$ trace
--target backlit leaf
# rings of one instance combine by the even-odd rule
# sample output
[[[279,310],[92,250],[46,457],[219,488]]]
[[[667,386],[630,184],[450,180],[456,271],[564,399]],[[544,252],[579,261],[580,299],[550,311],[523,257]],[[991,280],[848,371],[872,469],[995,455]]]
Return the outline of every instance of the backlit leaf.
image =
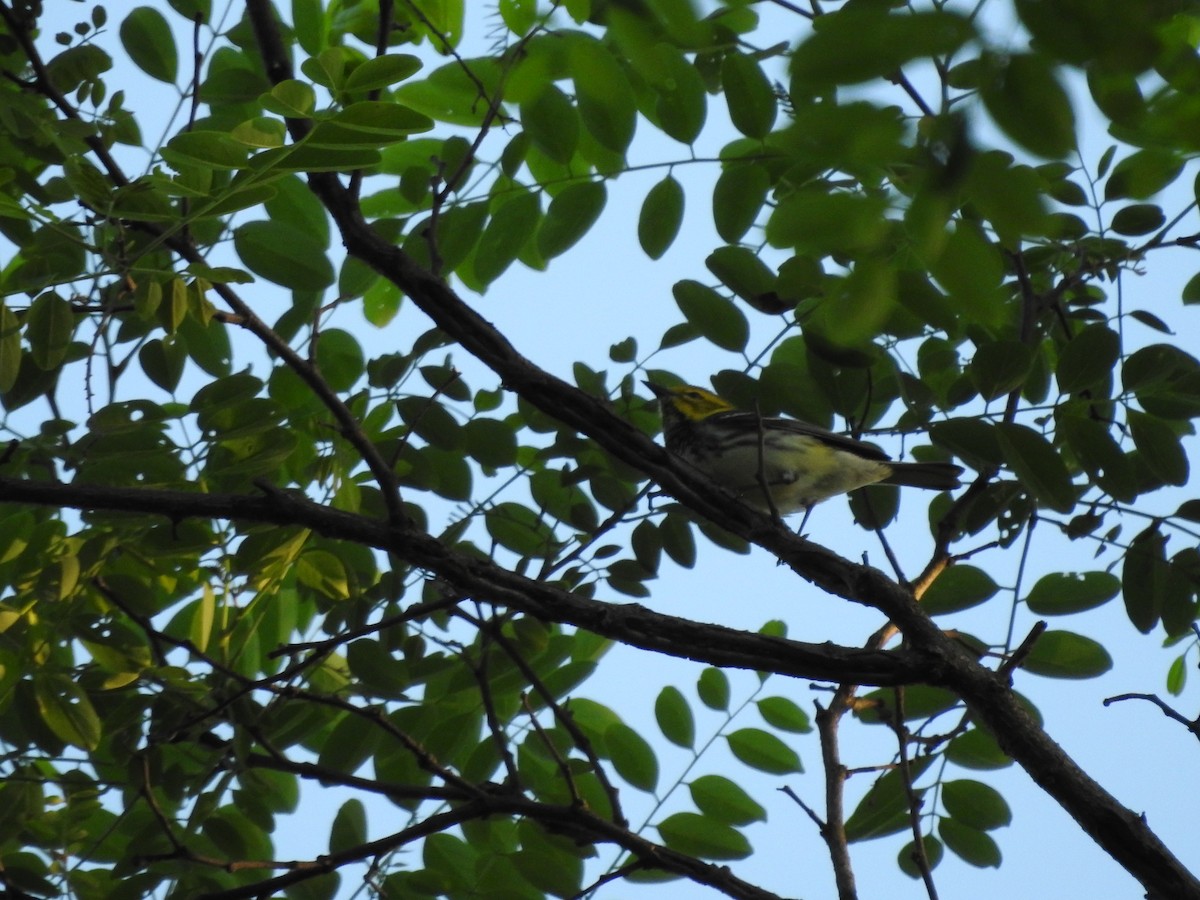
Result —
[[[710,817],[688,812],[680,812],[672,815],[658,824],[657,828],[665,845],[674,850],[704,859],[721,860],[733,860],[745,858],[751,854],[752,850],[746,838],[733,828]]]
[[[1075,613],[1098,606],[1117,596],[1121,589],[1121,580],[1109,572],[1095,571],[1083,573],[1051,573],[1040,578],[1034,585],[1026,599],[1027,606],[1035,615],[1058,615]]]
[[[655,703],[655,717],[660,729],[668,740],[677,745],[686,748],[694,747],[695,735],[695,724],[693,715],[685,697],[678,689],[672,686],[666,686],[660,691]]]
[[[707,816],[730,825],[739,826],[747,825],[755,821],[765,821],[767,817],[766,810],[746,793],[744,789],[731,780],[723,776],[710,774],[701,776],[690,783],[689,790],[693,800],[700,811]]]
[[[282,220],[247,222],[234,230],[234,246],[245,265],[253,272],[277,284],[297,290],[319,290],[334,283],[335,275],[333,268],[325,254],[325,247],[307,231]]]
[[[778,775],[802,772],[803,768],[798,754],[772,733],[756,728],[743,728],[726,735],[731,752],[741,761],[747,765],[760,771]]]
[[[548,260],[563,253],[583,237],[600,216],[607,199],[607,191],[602,181],[588,181],[567,186],[551,200],[537,233],[537,247],[542,257]]]
[[[972,565],[960,564],[946,569],[929,587],[921,599],[921,604],[928,614],[935,615],[959,611],[981,604],[995,595],[1000,588],[987,572]]]
[[[85,750],[96,749],[102,733],[101,721],[86,692],[69,677],[53,674],[43,674],[34,679],[34,694],[39,712],[45,725],[62,741]]]
[[[675,283],[673,291],[676,302],[690,324],[694,325],[704,337],[721,348],[738,352],[744,348],[749,336],[749,328],[744,314],[729,300],[703,284],[689,279]]]
[[[749,137],[762,138],[770,132],[776,118],[776,98],[771,85],[758,63],[752,57],[736,51],[726,53],[722,63],[721,76],[731,120],[738,130]]]
[[[683,188],[676,179],[669,175],[650,189],[642,205],[638,222],[638,238],[642,248],[651,259],[659,259],[675,240],[683,220],[684,206],[684,195]]]
[[[1022,483],[1039,502],[1059,512],[1069,512],[1075,504],[1075,492],[1068,472],[1061,458],[1040,434],[1027,426],[1011,423],[1003,423],[997,426],[997,434],[1007,462]]]
[[[1112,659],[1103,646],[1094,640],[1071,632],[1050,630],[1043,633],[1034,644],[1033,648],[1021,665],[1027,671],[1049,677],[1078,679],[1096,677],[1112,668]]]
[[[177,73],[178,59],[172,31],[163,14],[153,7],[143,6],[135,9],[124,19],[120,27],[121,42],[129,56],[138,67],[154,78],[169,83],[174,83]]]
[[[605,742],[614,767],[619,775],[631,784],[644,791],[652,792],[657,785],[659,773],[657,759],[651,746],[635,731],[623,723],[618,722],[610,726],[605,733]]]
[[[939,823],[938,832],[946,847],[966,862],[977,867],[999,867],[1001,860],[999,848],[991,837],[982,831],[964,824],[952,818],[942,818]]]

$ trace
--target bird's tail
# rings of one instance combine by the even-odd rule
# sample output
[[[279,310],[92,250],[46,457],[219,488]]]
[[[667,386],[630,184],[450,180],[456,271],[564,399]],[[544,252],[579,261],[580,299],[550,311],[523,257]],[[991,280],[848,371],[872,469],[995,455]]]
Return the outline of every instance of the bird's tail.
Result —
[[[960,466],[943,462],[891,462],[892,473],[882,483],[941,490],[950,490],[960,487],[959,476],[965,471]]]

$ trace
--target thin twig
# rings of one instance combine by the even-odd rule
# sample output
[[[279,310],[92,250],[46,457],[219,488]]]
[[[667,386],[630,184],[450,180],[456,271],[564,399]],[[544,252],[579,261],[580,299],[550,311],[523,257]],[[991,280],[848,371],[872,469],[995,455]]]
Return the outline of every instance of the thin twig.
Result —
[[[910,823],[913,839],[912,859],[921,875],[929,900],[939,900],[928,856],[926,852],[921,828],[920,815],[922,802],[914,787],[912,773],[908,755],[909,732],[905,724],[904,707],[904,687],[896,687],[893,692],[895,699],[895,708],[891,723],[898,742],[899,769],[907,800]]]
[[[1194,719],[1188,719],[1156,695],[1143,693],[1127,693],[1107,698],[1102,703],[1106,707],[1114,703],[1129,700],[1143,700],[1154,704],[1169,718],[1183,725],[1195,736],[1200,740],[1200,718]]]

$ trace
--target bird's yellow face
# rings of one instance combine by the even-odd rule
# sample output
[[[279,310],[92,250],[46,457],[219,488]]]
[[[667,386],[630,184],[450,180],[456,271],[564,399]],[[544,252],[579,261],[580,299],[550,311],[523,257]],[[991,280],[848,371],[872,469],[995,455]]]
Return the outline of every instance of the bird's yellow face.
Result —
[[[732,405],[710,391],[694,386],[681,386],[681,387],[662,389],[655,387],[655,391],[664,407],[668,404],[678,413],[685,418],[692,421],[700,421],[714,414],[735,409]]]

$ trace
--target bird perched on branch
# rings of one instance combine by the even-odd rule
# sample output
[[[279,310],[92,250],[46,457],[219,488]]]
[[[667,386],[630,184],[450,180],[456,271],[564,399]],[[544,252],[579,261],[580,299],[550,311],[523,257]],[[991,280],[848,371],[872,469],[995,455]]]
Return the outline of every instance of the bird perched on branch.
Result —
[[[962,467],[946,462],[895,462],[876,447],[798,420],[764,415],[737,409],[712,392],[693,386],[667,387],[647,381],[647,385],[659,400],[666,447],[755,508],[780,516],[808,509],[826,498],[877,483],[943,490],[958,488]]]

